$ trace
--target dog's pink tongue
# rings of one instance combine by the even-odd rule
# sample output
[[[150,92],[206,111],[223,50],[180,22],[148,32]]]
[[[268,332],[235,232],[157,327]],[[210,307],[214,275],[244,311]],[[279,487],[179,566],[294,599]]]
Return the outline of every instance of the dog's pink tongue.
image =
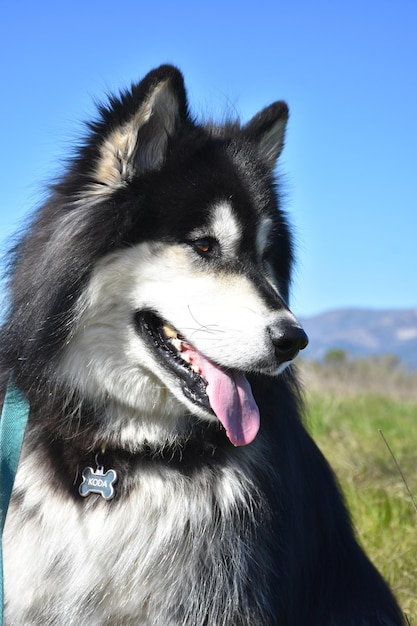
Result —
[[[183,354],[187,354],[191,362],[200,369],[202,375],[208,383],[207,392],[211,407],[224,427],[231,442],[236,446],[242,446],[251,443],[257,434],[260,426],[260,417],[259,410],[253,396],[249,382],[244,375],[235,371],[226,371],[217,366],[187,345],[183,343]]]

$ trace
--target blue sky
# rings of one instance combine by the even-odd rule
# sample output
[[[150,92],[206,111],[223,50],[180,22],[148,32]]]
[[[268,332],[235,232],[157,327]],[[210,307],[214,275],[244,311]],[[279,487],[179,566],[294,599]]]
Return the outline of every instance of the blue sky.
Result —
[[[292,297],[292,310],[302,316],[342,307],[416,308],[417,300],[417,1],[353,0],[347,2],[294,0],[245,3],[222,0],[199,2],[76,0],[65,2],[3,0],[0,18],[1,97],[0,102],[1,151],[0,156],[0,239],[3,243],[22,223],[23,219],[42,196],[43,183],[59,172],[70,145],[83,131],[82,121],[94,116],[94,101],[135,81],[159,63],[172,62],[184,71],[193,113],[200,115],[236,111],[244,121],[273,100],[286,99],[292,111],[280,169],[286,180],[286,207],[294,224],[299,255]]]

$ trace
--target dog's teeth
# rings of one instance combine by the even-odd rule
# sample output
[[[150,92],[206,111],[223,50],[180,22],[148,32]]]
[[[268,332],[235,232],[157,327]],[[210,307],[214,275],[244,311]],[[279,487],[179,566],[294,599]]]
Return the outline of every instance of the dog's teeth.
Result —
[[[164,323],[162,328],[163,328],[164,333],[168,338],[172,338],[173,339],[177,338],[177,333],[174,328],[173,328],[166,323]]]
[[[181,352],[183,348],[183,345],[181,340],[177,337],[176,337],[171,340],[171,342],[172,346],[179,352]]]

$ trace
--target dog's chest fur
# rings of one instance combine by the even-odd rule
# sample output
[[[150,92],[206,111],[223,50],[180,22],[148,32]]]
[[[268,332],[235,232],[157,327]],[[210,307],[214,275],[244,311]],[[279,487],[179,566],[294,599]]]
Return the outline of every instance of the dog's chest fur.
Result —
[[[263,523],[269,526],[264,499],[251,475],[251,462],[238,455],[232,463],[206,465],[186,474],[167,465],[152,463],[136,468],[130,479],[133,486],[127,495],[106,503],[98,494],[78,499],[56,490],[50,481],[52,468],[45,472],[45,463],[40,463],[36,453],[26,453],[17,476],[14,501],[6,525],[6,592],[8,600],[6,615],[13,615],[16,624],[99,626],[103,624],[157,626],[204,624],[211,625],[271,623],[267,584],[264,588],[265,594],[258,606],[253,602],[251,583],[269,578],[268,566],[273,538],[269,533],[270,541],[256,542],[257,527]]]

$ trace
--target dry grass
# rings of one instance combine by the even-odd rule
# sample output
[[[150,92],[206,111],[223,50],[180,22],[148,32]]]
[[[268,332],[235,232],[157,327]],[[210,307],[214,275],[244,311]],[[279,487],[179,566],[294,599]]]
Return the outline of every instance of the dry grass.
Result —
[[[364,358],[349,359],[344,351],[335,350],[328,353],[323,362],[307,361],[301,361],[300,368],[307,389],[333,391],[349,395],[355,395],[359,393],[381,395],[417,404],[417,371],[409,371],[392,355],[362,359]]]

